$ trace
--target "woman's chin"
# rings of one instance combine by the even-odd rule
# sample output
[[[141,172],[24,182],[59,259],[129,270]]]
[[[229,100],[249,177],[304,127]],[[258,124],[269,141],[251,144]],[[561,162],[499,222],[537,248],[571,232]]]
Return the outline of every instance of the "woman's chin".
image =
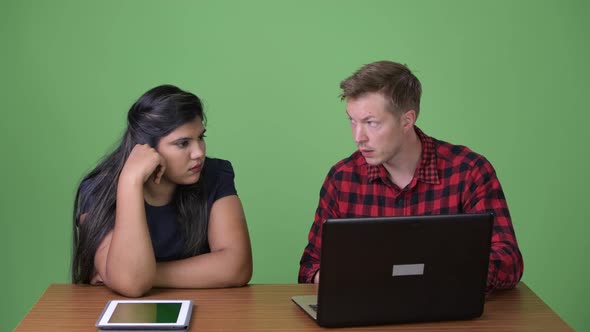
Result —
[[[190,185],[194,184],[198,182],[200,178],[200,173],[198,173],[185,178],[184,178],[180,184],[186,185]]]

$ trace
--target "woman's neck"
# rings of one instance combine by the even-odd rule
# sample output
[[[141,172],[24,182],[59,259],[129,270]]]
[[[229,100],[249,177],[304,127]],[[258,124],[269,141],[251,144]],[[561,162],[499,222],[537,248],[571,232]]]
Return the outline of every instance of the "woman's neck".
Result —
[[[161,181],[159,184],[154,183],[150,178],[144,185],[144,198],[146,202],[150,205],[155,206],[163,206],[171,202],[174,192],[176,188],[176,184],[170,182],[163,179]]]

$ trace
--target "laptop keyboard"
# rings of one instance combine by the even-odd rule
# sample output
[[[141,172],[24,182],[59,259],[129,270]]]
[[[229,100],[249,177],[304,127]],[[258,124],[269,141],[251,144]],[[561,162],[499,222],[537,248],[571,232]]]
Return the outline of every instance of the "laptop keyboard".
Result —
[[[309,307],[315,312],[317,312],[317,306],[318,308],[317,304],[310,304]]]

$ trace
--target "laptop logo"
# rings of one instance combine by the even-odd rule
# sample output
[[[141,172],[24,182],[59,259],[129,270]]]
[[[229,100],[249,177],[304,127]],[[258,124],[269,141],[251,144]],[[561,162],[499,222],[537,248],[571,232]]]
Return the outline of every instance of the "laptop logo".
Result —
[[[393,277],[400,276],[424,275],[424,265],[426,264],[399,264],[397,265],[393,265],[393,269],[392,274]]]

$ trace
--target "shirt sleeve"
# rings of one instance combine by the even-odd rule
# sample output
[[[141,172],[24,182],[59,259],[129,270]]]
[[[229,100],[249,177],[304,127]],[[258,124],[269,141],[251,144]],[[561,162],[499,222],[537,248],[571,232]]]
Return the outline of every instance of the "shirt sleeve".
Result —
[[[212,204],[217,200],[230,195],[237,195],[234,179],[235,177],[234,171],[232,165],[229,161],[220,159],[209,159],[206,161],[207,173],[207,181],[208,201],[209,211],[210,211]]]
[[[334,171],[333,169],[328,175],[325,180],[320,191],[320,197],[318,206],[316,210],[314,221],[308,236],[308,243],[304,250],[300,263],[300,267],[298,279],[298,283],[313,283],[313,279],[320,266],[321,243],[322,233],[322,225],[327,219],[339,217],[338,210],[337,192],[332,175]]]
[[[522,277],[523,271],[523,259],[518,246],[506,200],[500,183],[492,166],[485,158],[481,157],[471,171],[466,186],[466,197],[464,211],[468,213],[490,212],[495,215],[492,234],[486,292],[489,293],[497,289],[505,289],[515,287]]]

